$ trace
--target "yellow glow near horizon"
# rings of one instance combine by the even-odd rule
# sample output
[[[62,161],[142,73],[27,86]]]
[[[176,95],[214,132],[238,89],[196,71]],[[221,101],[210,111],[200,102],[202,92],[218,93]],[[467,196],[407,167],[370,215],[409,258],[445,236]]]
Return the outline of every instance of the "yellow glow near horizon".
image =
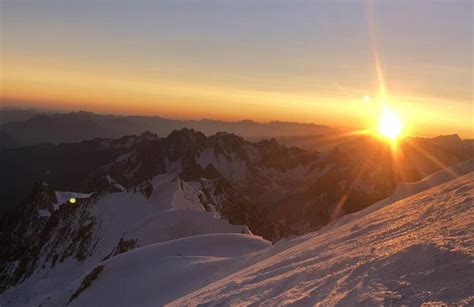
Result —
[[[403,124],[398,115],[385,105],[382,117],[380,118],[379,125],[379,133],[385,137],[392,141],[396,140],[397,138],[401,136],[403,129]]]
[[[80,70],[76,65],[64,63],[61,67],[52,62],[36,63],[22,57],[23,61],[13,61],[8,63],[8,74],[0,75],[0,100],[22,103],[26,108],[38,105],[44,108],[71,110],[84,110],[102,113],[149,115],[159,115],[164,117],[184,119],[196,119],[207,118],[231,121],[247,119],[263,122],[275,120],[301,122],[314,122],[325,125],[339,125],[346,122],[354,122],[345,110],[357,107],[348,101],[346,96],[341,98],[348,104],[346,109],[340,108],[341,96],[329,93],[262,90],[257,88],[248,88],[241,84],[198,82],[191,82],[186,79],[165,79],[158,75],[146,75],[126,73],[119,69],[108,68],[98,72],[92,68]],[[361,119],[358,123],[362,124],[365,120]]]
[[[440,107],[446,101],[442,98],[417,96],[410,93],[399,92],[392,95],[374,92],[366,89],[360,91],[349,88],[340,88],[332,90],[310,90],[302,91],[261,88],[243,83],[234,83],[227,80],[220,82],[207,82],[202,78],[195,82],[185,78],[166,78],[158,74],[129,73],[118,67],[105,65],[90,67],[83,63],[57,62],[44,59],[38,62],[31,58],[10,56],[8,62],[4,62],[0,76],[0,103],[9,106],[58,110],[84,110],[107,114],[140,115],[158,115],[169,118],[190,119],[199,119],[206,118],[230,121],[248,119],[260,122],[268,122],[274,120],[313,123],[355,130],[363,128],[378,131],[380,115],[379,108],[381,101],[395,101],[398,116],[403,119],[403,135],[432,136],[457,133],[464,138],[472,138],[472,112],[466,112],[466,102],[454,99],[448,108]],[[272,82],[268,79],[268,84],[275,82],[280,86],[281,82],[278,78]],[[381,136],[379,132],[374,133]]]

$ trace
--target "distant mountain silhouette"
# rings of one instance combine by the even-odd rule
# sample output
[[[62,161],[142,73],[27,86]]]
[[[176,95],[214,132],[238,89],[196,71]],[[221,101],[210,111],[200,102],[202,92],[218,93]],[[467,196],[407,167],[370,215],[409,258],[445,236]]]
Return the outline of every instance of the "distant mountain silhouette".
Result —
[[[5,108],[0,110],[0,124],[4,124],[12,122],[24,121],[36,116],[40,114],[40,112],[36,111],[27,110],[15,109]]]
[[[274,121],[267,123],[260,123],[248,120],[233,122],[206,119],[198,120],[180,120],[163,118],[158,116],[129,116],[101,115],[83,111],[70,113],[36,114],[25,111],[10,111],[0,111],[0,132],[3,138],[9,138],[10,140],[5,147],[27,146],[42,143],[52,143],[77,142],[97,137],[110,138],[117,138],[125,135],[138,134],[148,130],[161,136],[166,136],[175,129],[190,128],[201,131],[208,136],[223,131],[240,135],[244,137],[269,137],[291,135],[317,134],[323,135],[340,133],[340,130],[321,125]]]

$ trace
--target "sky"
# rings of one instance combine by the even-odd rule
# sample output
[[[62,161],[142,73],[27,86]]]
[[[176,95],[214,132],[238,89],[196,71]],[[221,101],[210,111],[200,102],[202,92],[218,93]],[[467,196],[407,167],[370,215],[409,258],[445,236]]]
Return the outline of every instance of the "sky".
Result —
[[[68,110],[88,110],[101,113],[157,115],[175,118],[207,118],[229,120],[249,119],[264,122],[275,120],[306,122],[361,129],[375,123],[382,104],[388,103],[400,116],[412,134],[428,136],[454,133],[473,138],[473,2],[469,0],[377,1],[159,1],[86,0],[45,1],[3,0],[0,4],[0,99],[4,106]],[[364,101],[363,96],[371,97],[370,101]]]

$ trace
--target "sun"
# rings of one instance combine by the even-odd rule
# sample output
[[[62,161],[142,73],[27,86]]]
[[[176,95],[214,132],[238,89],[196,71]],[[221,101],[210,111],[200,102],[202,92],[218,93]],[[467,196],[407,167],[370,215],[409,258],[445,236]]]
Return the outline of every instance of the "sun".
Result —
[[[383,136],[387,138],[391,141],[395,140],[401,136],[403,129],[403,124],[398,115],[391,110],[387,107],[385,107],[382,115],[379,122],[379,133]]]

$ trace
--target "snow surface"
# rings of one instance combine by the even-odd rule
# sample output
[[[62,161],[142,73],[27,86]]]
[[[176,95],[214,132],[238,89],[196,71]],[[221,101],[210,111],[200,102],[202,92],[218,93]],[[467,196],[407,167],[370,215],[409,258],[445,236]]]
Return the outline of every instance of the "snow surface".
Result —
[[[261,239],[243,235],[209,235],[186,238],[147,246],[104,261],[104,272],[70,306],[153,306],[165,304],[172,306],[195,306],[200,304],[216,306],[257,304],[267,306],[293,304],[303,306],[316,304],[321,306],[348,305],[419,305],[423,303],[455,303],[469,305],[474,304],[474,177],[470,162],[456,170],[465,175],[452,181],[453,169],[445,170],[396,192],[393,196],[360,215],[356,214],[340,223],[336,223],[319,231],[292,239],[282,240],[271,246]],[[77,279],[59,294],[44,302],[42,306],[63,306],[79,286],[81,279]]]
[[[217,171],[230,181],[236,187],[245,186],[255,180],[259,181],[263,178],[270,179],[266,183],[269,193],[274,194],[275,189],[282,193],[294,193],[296,189],[304,189],[305,183],[321,176],[327,172],[332,166],[329,166],[322,170],[316,168],[312,168],[312,164],[303,165],[299,164],[289,169],[283,171],[272,167],[264,167],[256,162],[262,162],[260,154],[256,148],[251,146],[244,147],[250,161],[243,160],[234,152],[227,153],[229,157],[221,153],[217,153],[213,148],[206,148],[196,157],[196,161],[203,169],[210,165],[215,167]],[[255,166],[250,164],[255,162]]]
[[[71,302],[70,306],[159,306],[184,295],[224,276],[222,275],[242,268],[242,264],[238,266],[233,265],[232,259],[269,247],[269,242],[258,237],[238,234],[213,234],[192,237],[151,245],[120,255],[102,263],[105,269],[90,289]],[[45,302],[44,306],[64,306],[78,287],[82,279],[79,279],[60,295]]]
[[[88,193],[90,194],[72,192],[60,191],[56,191],[55,193],[58,205],[61,205],[65,203],[70,199],[72,198],[79,199],[86,199],[91,197],[91,196],[96,193]]]
[[[248,175],[247,170],[247,162],[237,157],[235,153],[230,153],[231,159],[227,158],[227,157],[220,153],[216,153],[212,148],[205,148],[196,159],[196,161],[202,168],[206,168],[210,163],[225,177],[230,179],[234,183],[240,183],[245,182]]]
[[[199,235],[216,233],[221,234],[234,233],[249,240],[248,248],[240,246],[244,251],[249,249],[254,241],[265,242],[262,246],[269,243],[260,238],[252,235],[248,227],[241,225],[230,225],[227,220],[216,218],[212,212],[206,212],[196,196],[198,192],[193,189],[191,185],[180,181],[177,174],[163,174],[152,179],[153,191],[149,199],[139,192],[124,191],[102,195],[86,210],[90,217],[85,220],[79,216],[71,222],[78,228],[95,221],[92,230],[92,242],[96,242],[90,251],[90,256],[82,262],[69,258],[53,267],[48,262],[45,267],[41,265],[45,260],[47,252],[42,252],[38,267],[31,277],[15,287],[0,294],[0,306],[37,306],[46,299],[60,294],[64,287],[70,284],[95,267],[115,249],[120,239],[136,241],[140,247],[161,242]],[[65,202],[71,197],[82,198],[91,197],[87,194],[67,192],[56,192],[58,203]],[[46,243],[46,247],[55,243],[51,241]],[[217,244],[221,245],[221,240],[216,240]]]
[[[135,152],[133,151],[122,155],[121,155],[115,159],[115,161],[120,163],[123,162],[127,161],[127,160],[133,156],[134,156]]]
[[[325,229],[337,226],[352,220],[366,215],[369,213],[400,200],[416,194],[454,179],[474,171],[474,159],[471,159],[457,165],[455,165],[439,171],[416,182],[412,183],[407,183],[403,182],[398,184],[394,192],[391,196],[372,205],[360,211],[347,215],[341,217],[333,223],[325,227]]]
[[[106,178],[107,182],[120,191],[125,191],[126,189],[114,179],[109,175],[106,175]]]
[[[281,242],[276,246],[283,245],[283,251],[274,253],[270,248],[267,257],[251,266],[187,295],[169,304],[174,305],[193,305],[202,304],[217,305],[240,304],[245,305],[254,304],[273,305],[288,304],[307,305],[318,304],[322,306],[363,304],[368,305],[418,305],[422,303],[435,302],[474,304],[474,224],[472,218],[474,214],[474,172],[403,200],[393,203],[336,227],[313,233],[295,239]]]

